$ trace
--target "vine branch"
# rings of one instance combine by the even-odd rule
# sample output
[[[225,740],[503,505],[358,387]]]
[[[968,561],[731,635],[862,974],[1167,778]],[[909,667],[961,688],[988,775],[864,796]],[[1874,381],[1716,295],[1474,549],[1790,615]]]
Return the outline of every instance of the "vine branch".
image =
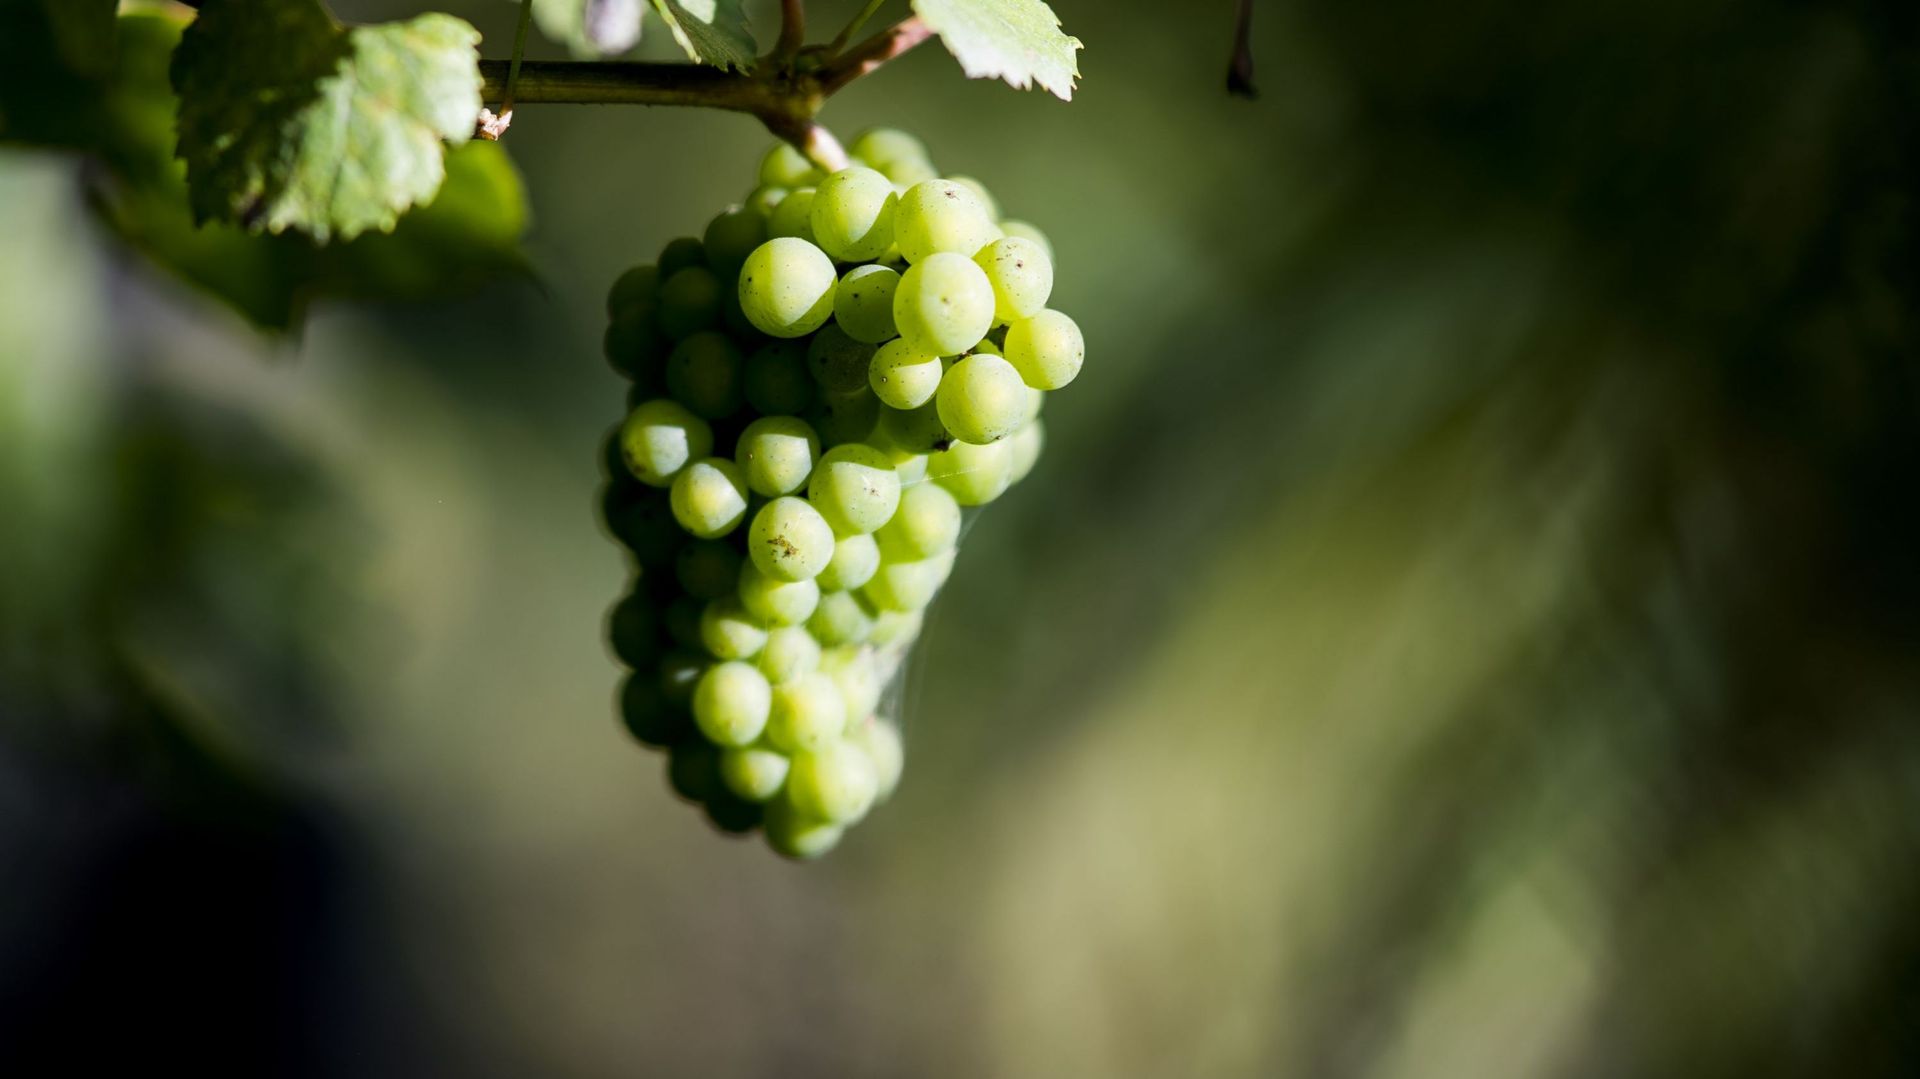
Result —
[[[782,62],[790,61],[801,50],[805,40],[805,18],[802,0],[781,0],[782,22],[780,34],[773,55]]]

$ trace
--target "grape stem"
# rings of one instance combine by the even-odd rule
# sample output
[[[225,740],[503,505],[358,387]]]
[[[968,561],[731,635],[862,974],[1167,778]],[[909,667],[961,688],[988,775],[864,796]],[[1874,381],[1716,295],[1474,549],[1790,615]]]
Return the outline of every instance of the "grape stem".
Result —
[[[758,118],[772,133],[794,145],[818,165],[829,170],[844,168],[848,160],[839,142],[814,119],[828,97],[927,40],[933,32],[915,15],[876,33],[837,56],[825,56],[822,48],[800,49],[783,61],[780,52],[792,32],[804,33],[799,21],[784,23],[780,46],[751,74],[696,64],[633,62],[523,61],[512,84],[514,104],[627,104],[705,107],[745,113]],[[499,101],[506,91],[512,68],[511,61],[481,60],[484,100]]]

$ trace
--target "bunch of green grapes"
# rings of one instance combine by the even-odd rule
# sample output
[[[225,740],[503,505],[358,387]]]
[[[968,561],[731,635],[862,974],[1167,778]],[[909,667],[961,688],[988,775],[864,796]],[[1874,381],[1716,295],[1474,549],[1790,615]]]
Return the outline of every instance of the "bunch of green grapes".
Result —
[[[852,166],[826,175],[785,144],[767,153],[748,198],[615,281],[608,298],[607,358],[632,383],[626,418],[606,442],[605,524],[639,566],[631,591],[610,612],[611,649],[629,669],[619,706],[634,738],[667,751],[669,783],[729,833],[763,828],[770,846],[787,857],[817,857],[896,787],[904,759],[897,717],[882,714],[883,698],[953,565],[965,508],[989,503],[1031,471],[1043,447],[1042,396],[1073,381],[1083,362],[1083,337],[1072,319],[1047,307],[1053,274],[1049,243],[1032,225],[1000,218],[993,199],[976,180],[939,176],[914,137],[882,128],[852,143]]]

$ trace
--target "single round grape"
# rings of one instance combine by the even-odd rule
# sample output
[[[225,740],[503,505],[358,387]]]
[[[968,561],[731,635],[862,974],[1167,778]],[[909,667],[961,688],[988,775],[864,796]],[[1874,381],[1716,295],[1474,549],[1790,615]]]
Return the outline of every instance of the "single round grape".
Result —
[[[775,145],[761,160],[757,175],[761,184],[792,188],[817,182],[821,173],[798,149],[787,143],[782,142]]]
[[[950,182],[960,185],[975,195],[985,211],[990,221],[999,221],[1000,209],[997,202],[983,183],[974,177],[955,174],[944,178]]]
[[[794,754],[787,779],[789,800],[800,815],[842,824],[856,821],[867,812],[877,794],[878,784],[873,762],[859,748],[835,742],[816,750]]]
[[[1044,310],[1033,317],[1011,323],[1008,328],[1005,346],[1006,359],[1015,367],[1029,386],[1044,391],[1057,390],[1072,382],[1081,369],[1084,357],[1084,339],[1076,323],[1068,316],[1058,311]]]
[[[797,492],[803,488],[821,452],[820,440],[812,428],[804,421],[793,416],[772,415],[762,417],[747,426],[738,439],[735,458],[750,491],[772,499]]]
[[[671,651],[662,656],[658,671],[658,684],[665,698],[670,702],[683,705],[690,701],[694,687],[712,661],[706,656],[688,649]]]
[[[810,219],[816,243],[836,260],[853,262],[874,259],[893,243],[893,217],[897,198],[891,182],[878,171],[857,165],[832,173],[818,185],[810,211]]]
[[[868,640],[874,626],[874,617],[853,593],[845,591],[822,593],[817,608],[807,622],[807,628],[820,643],[826,646],[858,644]]]
[[[717,325],[720,315],[722,286],[719,278],[703,264],[680,270],[664,281],[658,292],[657,322],[666,335],[676,340]]]
[[[897,508],[900,496],[899,483],[885,454],[866,445],[851,443],[825,451],[809,482],[807,496],[837,533],[843,535],[872,532],[889,519]]]
[[[974,254],[996,238],[996,229],[978,197],[964,186],[947,180],[929,179],[915,184],[899,197],[894,216],[894,236],[903,257],[910,263],[917,264],[938,252],[954,253],[970,260]]]
[[[764,819],[764,826],[767,843],[778,855],[795,860],[809,860],[820,857],[835,847],[843,837],[845,831],[841,826],[805,817],[797,813],[782,798],[767,803]]]
[[[744,201],[744,206],[759,213],[764,220],[770,219],[772,213],[789,192],[786,186],[762,184],[754,189]],[[761,239],[772,237],[770,233]]]
[[[871,644],[880,647],[886,647],[911,643],[919,634],[923,625],[924,615],[922,611],[883,611],[875,615],[868,639]]]
[[[815,388],[806,366],[806,346],[804,342],[793,340],[776,340],[758,348],[746,362],[743,378],[745,398],[750,407],[762,415],[796,415],[810,407],[814,400]]]
[[[884,562],[875,575],[861,591],[861,595],[881,611],[913,612],[922,610],[930,604],[946,580],[954,561],[954,552],[948,549],[918,561],[904,562]]]
[[[720,213],[708,225],[703,238],[704,253],[708,267],[723,279],[731,277],[754,249],[769,238],[766,219],[759,211],[736,205]]]
[[[834,679],[846,702],[849,723],[863,720],[877,708],[884,688],[874,652],[871,648],[842,646],[823,651],[821,671]]]
[[[749,744],[759,737],[767,724],[771,707],[772,689],[764,675],[753,665],[737,660],[715,663],[700,678],[693,692],[692,711],[696,725],[708,740],[720,746],[741,746]]]
[[[816,188],[809,186],[792,188],[769,217],[769,238],[796,238],[813,245],[815,240],[811,220],[811,209],[816,196]]]
[[[881,406],[867,386],[863,385],[851,393],[821,393],[814,407],[807,411],[806,416],[819,432],[823,445],[829,448],[867,440],[873,431]]]
[[[929,156],[926,147],[918,138],[903,130],[887,127],[875,127],[864,131],[857,135],[848,147],[849,154],[875,168],[899,161],[928,162]]]
[[[835,290],[834,317],[838,327],[854,340],[869,344],[880,344],[897,335],[893,312],[893,299],[900,277],[899,273],[886,266],[864,264],[853,267],[844,274]]]
[[[691,462],[709,456],[713,447],[713,434],[709,425],[678,402],[657,398],[637,406],[623,424],[620,437],[623,457],[631,474],[642,483],[655,487],[668,487]]]
[[[667,768],[669,784],[674,791],[687,800],[698,803],[703,802],[721,787],[718,772],[718,749],[703,739],[691,738],[672,746],[669,752]]]
[[[651,666],[658,658],[661,628],[653,599],[643,592],[635,591],[627,595],[610,610],[607,619],[607,635],[610,646],[616,657],[627,667],[638,670]]]
[[[1009,485],[1020,482],[1032,471],[1044,447],[1044,424],[1036,417],[1022,426],[1009,441],[1011,452],[1008,481]]]
[[[789,753],[822,748],[839,737],[848,720],[847,704],[835,680],[826,674],[814,672],[777,686],[773,690],[771,710],[765,736],[771,744]]]
[[[696,415],[708,420],[724,418],[738,411],[742,402],[742,360],[736,348],[725,335],[714,331],[700,331],[687,336],[676,345],[666,361],[666,384],[671,395]]]
[[[880,550],[873,536],[866,534],[854,534],[837,539],[829,564],[816,576],[816,581],[824,591],[841,591],[858,588],[871,578],[880,561]]]
[[[873,535],[881,551],[890,562],[915,562],[952,549],[957,542],[962,524],[961,509],[951,494],[938,484],[922,483],[903,490],[898,510],[891,519]]]
[[[695,650],[704,650],[700,629],[700,621],[705,605],[695,597],[679,595],[672,598],[665,608],[662,621],[669,638],[678,647]]]
[[[783,789],[789,770],[789,757],[764,744],[755,745],[727,748],[720,753],[718,769],[721,780],[732,793],[749,802],[767,802]]]
[[[769,681],[777,686],[816,670],[821,659],[821,646],[806,626],[784,626],[771,629],[757,659],[758,665]]]
[[[920,484],[925,480],[928,458],[927,453],[906,453],[902,451],[895,451],[893,457],[896,474],[900,479],[904,490],[908,486]]]
[[[649,303],[653,298],[660,282],[660,271],[656,265],[644,264],[630,268],[619,276],[609,290],[606,302],[606,309],[609,319],[618,319],[622,312],[636,305]]]
[[[680,271],[689,267],[705,265],[705,253],[701,240],[691,237],[681,237],[667,243],[656,261],[661,282],[666,281]]]
[[[1001,440],[1014,432],[1023,420],[1030,391],[1010,362],[998,356],[980,353],[965,356],[952,365],[940,382],[936,398],[939,417],[944,427],[961,441],[984,445]]]
[[[827,324],[811,338],[808,349],[809,371],[824,392],[842,394],[866,388],[868,364],[875,353],[875,345],[854,340],[835,324]]]
[[[896,338],[879,347],[868,365],[868,381],[876,397],[889,408],[903,410],[914,409],[932,400],[941,383],[944,367],[938,354],[917,349],[903,338]]]
[[[710,654],[721,660],[742,660],[752,658],[760,652],[767,642],[769,631],[756,619],[747,612],[737,597],[731,595],[706,603],[699,623],[701,643]]]
[[[786,496],[773,499],[757,512],[749,529],[748,551],[753,564],[765,576],[785,582],[808,580],[818,575],[831,559],[835,548],[834,533],[825,518],[804,498]]]
[[[983,505],[1002,494],[1010,482],[1012,455],[1008,442],[1004,440],[986,446],[957,441],[942,451],[929,455],[926,477],[949,490],[962,506]]]
[[[984,270],[965,255],[941,252],[930,256],[908,268],[896,289],[894,315],[901,338],[919,352],[945,356],[966,352],[986,335],[994,322],[994,293]]]
[[[650,393],[658,388],[665,357],[672,343],[659,328],[654,315],[656,306],[652,300],[642,300],[620,312],[609,324],[603,338],[603,354],[616,372]]]
[[[707,457],[690,465],[675,477],[671,490],[671,501],[674,517],[686,531],[697,538],[712,539],[729,533],[743,521],[748,505],[748,492],[739,468],[731,461],[716,457]]]
[[[696,540],[681,547],[675,559],[675,576],[679,584],[689,595],[701,600],[711,600],[734,593],[742,557],[732,544],[722,540]]]
[[[635,672],[627,677],[620,690],[620,710],[622,722],[633,738],[645,745],[657,747],[670,745],[683,739],[693,726],[684,706],[670,702],[660,687],[657,675],[652,672]]]
[[[815,331],[830,317],[837,277],[833,264],[821,250],[805,240],[783,236],[760,245],[746,260],[739,279],[740,298],[744,312],[755,328],[774,337],[793,338]]]
[[[997,240],[983,248],[973,258],[985,271],[995,296],[995,316],[998,321],[1009,323],[1034,316],[1044,310],[1053,286],[1053,268],[1045,250],[1036,242],[1022,237],[1010,236]]]
[[[891,722],[875,716],[847,732],[846,741],[864,752],[873,764],[876,777],[876,804],[886,801],[897,787],[904,766],[904,746],[898,727]]]
[[[897,473],[902,464],[944,448],[952,443],[953,437],[941,419],[937,403],[930,400],[914,409],[884,409],[876,426],[876,443],[883,442],[896,456],[895,465]],[[910,482],[910,477],[901,473],[902,483]],[[924,476],[924,464],[922,460],[919,474]]]
[[[748,560],[742,563],[737,591],[743,604],[750,613],[772,626],[790,626],[804,624],[813,613],[819,602],[820,592],[813,580],[784,582],[765,576]]]
[[[999,225],[1005,237],[1025,239],[1037,244],[1046,255],[1051,265],[1054,258],[1054,251],[1050,241],[1043,232],[1029,222],[1018,220],[1001,220]]]

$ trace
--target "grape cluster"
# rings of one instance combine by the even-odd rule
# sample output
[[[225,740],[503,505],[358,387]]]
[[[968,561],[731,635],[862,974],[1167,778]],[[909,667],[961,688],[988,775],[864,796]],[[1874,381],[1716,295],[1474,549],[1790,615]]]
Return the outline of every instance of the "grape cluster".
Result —
[[[784,143],[767,154],[748,198],[615,281],[608,298],[607,358],[631,383],[627,415],[605,444],[604,522],[639,565],[632,589],[612,610],[608,630],[613,651],[629,669],[619,705],[628,729],[642,743],[667,750],[669,783],[729,833],[763,829],[774,850],[797,859],[821,855],[897,785],[904,757],[897,720],[881,714],[883,697],[953,564],[964,509],[991,501],[1031,471],[1042,448],[1041,398],[1078,375],[1084,344],[1074,320],[1047,308],[1053,276],[1049,243],[1032,225],[1004,219],[977,180],[938,176],[916,138],[877,128],[851,144],[852,166],[826,175]]]

